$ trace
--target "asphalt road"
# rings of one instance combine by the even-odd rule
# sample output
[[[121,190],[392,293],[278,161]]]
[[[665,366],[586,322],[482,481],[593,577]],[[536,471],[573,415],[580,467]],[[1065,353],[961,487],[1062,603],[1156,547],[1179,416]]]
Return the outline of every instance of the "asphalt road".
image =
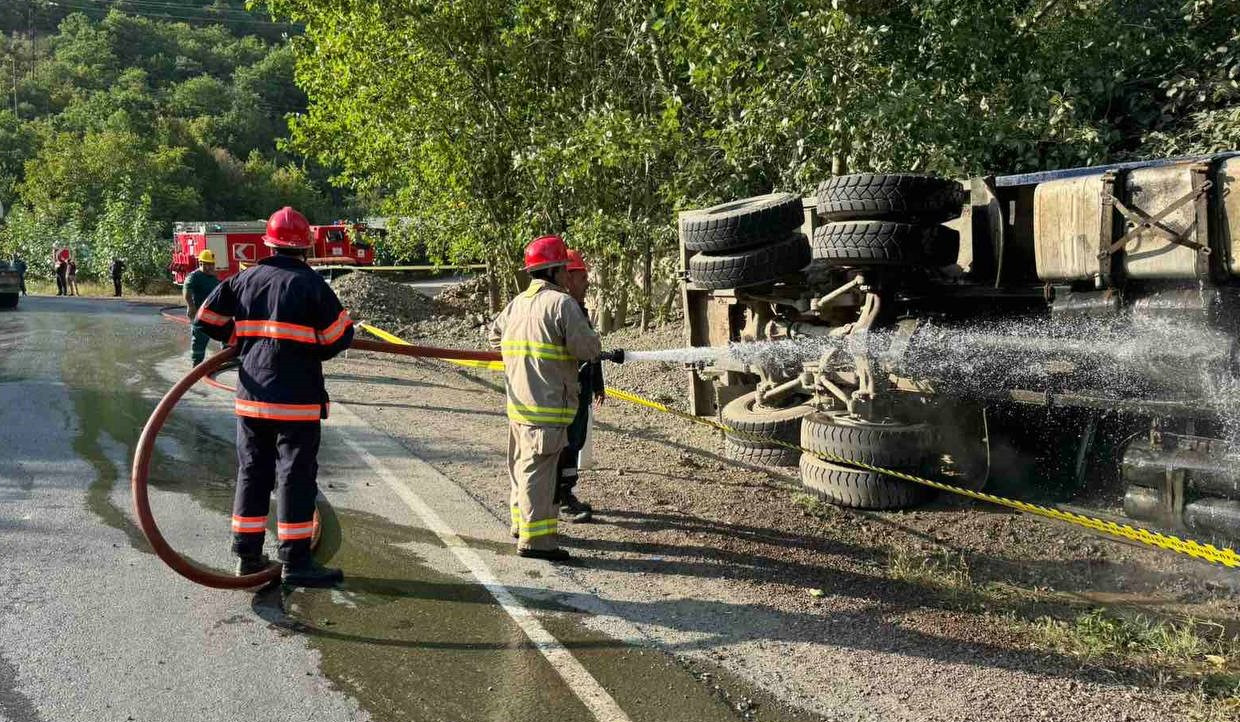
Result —
[[[162,319],[152,306],[110,299],[43,298],[24,298],[17,312],[0,312],[0,615],[0,719],[20,722],[95,720],[656,720],[805,719],[719,671],[706,676],[658,650],[589,591],[548,564],[515,558],[506,527],[462,488],[339,404],[325,426],[320,476],[326,522],[321,557],[344,568],[349,579],[341,590],[223,592],[201,588],[175,575],[152,556],[131,518],[128,477],[134,443],[156,400],[187,367],[185,328]],[[162,528],[174,546],[203,563],[226,569],[229,511],[235,462],[229,396],[201,385],[178,408],[160,440],[152,473],[152,503]],[[764,700],[738,711],[730,699]]]

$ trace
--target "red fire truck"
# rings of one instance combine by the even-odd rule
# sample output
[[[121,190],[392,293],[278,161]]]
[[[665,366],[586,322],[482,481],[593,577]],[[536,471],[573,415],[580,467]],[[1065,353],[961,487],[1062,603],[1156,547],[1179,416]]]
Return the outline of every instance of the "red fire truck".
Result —
[[[231,222],[181,222],[174,225],[174,245],[170,269],[175,283],[182,284],[187,275],[197,267],[196,255],[205,249],[210,249],[215,253],[217,275],[223,280],[273,253],[262,243],[262,236],[265,231],[265,221]],[[308,261],[313,265],[374,265],[374,249],[366,239],[368,229],[365,225],[340,223],[311,227],[313,244]]]

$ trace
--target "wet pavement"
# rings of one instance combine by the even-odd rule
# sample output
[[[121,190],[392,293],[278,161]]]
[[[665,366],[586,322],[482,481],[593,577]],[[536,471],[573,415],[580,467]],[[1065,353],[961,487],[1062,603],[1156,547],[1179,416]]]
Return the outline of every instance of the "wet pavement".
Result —
[[[503,524],[463,489],[339,404],[325,427],[320,476],[325,533],[318,555],[347,571],[342,590],[289,590],[276,586],[254,592],[222,592],[198,587],[162,567],[134,525],[128,494],[129,467],[139,430],[159,397],[186,368],[184,327],[163,320],[153,306],[106,299],[27,298],[17,312],[0,312],[0,542],[6,550],[0,594],[0,720],[510,720],[635,720],[808,719],[721,672],[664,654],[577,579],[545,563],[516,558]],[[160,439],[151,472],[153,510],[172,545],[202,563],[225,569],[234,456],[229,397],[201,385],[179,406]]]

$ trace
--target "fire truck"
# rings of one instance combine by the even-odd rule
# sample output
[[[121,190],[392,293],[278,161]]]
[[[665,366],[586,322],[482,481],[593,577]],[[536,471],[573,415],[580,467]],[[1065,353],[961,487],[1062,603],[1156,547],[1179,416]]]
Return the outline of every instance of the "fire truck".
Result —
[[[262,243],[262,236],[265,231],[265,221],[219,222],[180,222],[175,224],[172,261],[169,267],[175,283],[181,284],[189,273],[197,268],[197,256],[202,250],[209,249],[215,253],[217,275],[222,280],[271,255],[273,251]],[[308,260],[311,265],[344,265],[367,266],[374,264],[374,247],[367,241],[369,228],[363,224],[338,223],[330,225],[311,226],[313,246]]]

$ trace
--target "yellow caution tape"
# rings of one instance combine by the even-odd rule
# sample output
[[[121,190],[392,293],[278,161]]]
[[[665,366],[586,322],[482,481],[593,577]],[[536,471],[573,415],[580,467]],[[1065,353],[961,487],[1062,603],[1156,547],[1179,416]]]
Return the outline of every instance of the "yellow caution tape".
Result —
[[[879,467],[821,451],[810,450],[795,444],[767,436],[733,428],[713,419],[695,416],[623,390],[607,387],[606,392],[609,397],[681,418],[689,422],[710,427],[739,438],[774,445],[812,455],[833,463],[881,474],[961,496],[991,503],[1034,515],[1087,528],[1101,534],[1167,550],[1219,565],[1234,568],[1240,567],[1240,555],[1234,549],[1212,545],[1127,524],[1122,524],[1098,518],[955,486],[899,471]],[[451,363],[497,371],[503,371],[503,362],[485,362],[452,360]],[[397,337],[365,323],[359,323],[362,328],[388,342],[410,345]]]
[[[393,271],[397,272],[408,271],[472,270],[486,270],[486,264],[446,265],[409,265],[387,266],[345,265],[311,265],[316,270],[341,270],[364,271]]]

